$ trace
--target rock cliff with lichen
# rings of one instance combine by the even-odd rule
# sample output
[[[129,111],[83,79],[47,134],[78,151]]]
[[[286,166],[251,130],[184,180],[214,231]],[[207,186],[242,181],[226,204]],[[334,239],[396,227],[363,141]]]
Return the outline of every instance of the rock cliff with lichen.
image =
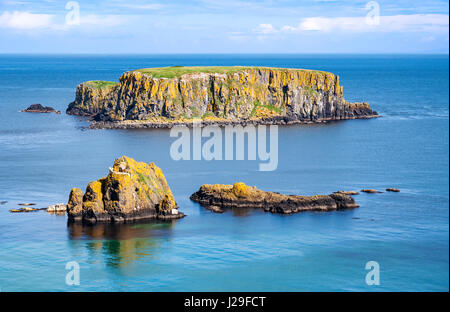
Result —
[[[144,219],[172,219],[184,217],[183,213],[179,212],[178,208],[171,191],[161,170],[153,163],[138,162],[128,157],[124,156],[115,161],[107,176],[98,180],[89,183],[84,194],[80,188],[73,188],[70,193],[67,208],[69,220],[74,221],[83,221],[91,223],[102,222],[123,222]]]
[[[221,121],[233,121],[248,120],[259,121],[270,120],[274,122],[315,122],[333,120],[376,117],[377,113],[373,111],[367,103],[350,103],[343,98],[343,88],[340,84],[339,77],[327,72],[307,70],[257,67],[238,67],[191,67],[146,69],[127,72],[122,75],[119,83],[93,81],[80,84],[77,88],[75,101],[68,106],[67,113],[77,115],[91,116],[96,122],[127,122],[131,121],[148,122],[160,122],[187,121],[193,118],[198,118]]]
[[[191,200],[199,203],[206,208],[216,212],[222,212],[228,208],[258,208],[269,212],[276,213],[287,214],[305,211],[330,211],[357,208],[359,206],[351,196],[339,193],[335,193],[328,195],[302,196],[298,195],[285,195],[273,192],[266,192],[240,182],[233,185],[222,185],[218,184],[214,185],[202,185],[198,191],[191,195]]]

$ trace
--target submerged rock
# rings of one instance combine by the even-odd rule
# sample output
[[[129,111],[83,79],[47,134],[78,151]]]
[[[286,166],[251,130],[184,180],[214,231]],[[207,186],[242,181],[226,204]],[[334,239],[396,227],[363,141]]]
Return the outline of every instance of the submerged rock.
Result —
[[[362,189],[361,192],[372,194],[378,193],[382,193],[383,192],[373,189]]]
[[[359,192],[355,191],[338,191],[333,193],[337,194],[352,195],[359,195]]]
[[[41,113],[54,113],[61,114],[61,112],[54,109],[54,108],[46,106],[42,106],[41,104],[32,104],[26,109],[22,110],[22,112],[26,112]]]
[[[386,191],[389,192],[400,192],[400,190],[396,188],[386,188]]]
[[[191,195],[192,200],[213,211],[220,212],[226,208],[259,208],[269,212],[287,214],[305,211],[329,211],[355,208],[360,207],[353,198],[347,195],[336,193],[329,195],[302,196],[298,195],[285,195],[273,192],[267,192],[260,190],[255,187],[248,186],[240,182],[233,185],[222,185],[218,184],[214,185],[202,185],[198,191]]]
[[[67,208],[69,220],[74,221],[80,220],[91,223],[100,222],[123,222],[144,219],[172,219],[181,218],[185,215],[180,212],[165,178],[161,170],[153,163],[138,162],[126,156],[122,156],[115,161],[107,176],[96,181],[89,182],[84,195],[81,189],[73,188],[70,193]]]
[[[206,208],[216,213],[221,213],[226,212],[223,209],[218,206],[210,205],[212,206],[206,206]]]
[[[33,212],[42,210],[46,210],[48,208],[36,208],[30,207],[26,207],[24,208],[10,209],[10,212],[14,213],[25,212]]]

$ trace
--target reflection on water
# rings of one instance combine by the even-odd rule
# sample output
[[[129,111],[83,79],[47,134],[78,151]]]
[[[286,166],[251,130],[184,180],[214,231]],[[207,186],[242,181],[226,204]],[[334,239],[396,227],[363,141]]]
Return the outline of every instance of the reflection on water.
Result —
[[[233,215],[233,216],[242,217],[248,216],[255,212],[258,209],[250,208],[243,208],[239,207],[241,208],[232,208],[230,209]]]
[[[111,224],[103,223],[92,225],[68,222],[68,235],[70,240],[76,241],[83,240],[83,244],[76,244],[76,246],[83,246],[88,249],[88,253],[92,255],[97,255],[102,254],[106,264],[113,267],[124,267],[139,259],[153,257],[158,249],[160,249],[160,239],[170,237],[174,226],[177,220],[170,220],[166,222],[156,221],[148,221],[144,223],[137,223]]]
[[[66,212],[64,211],[47,211],[48,214],[58,216],[65,216],[66,214]]]
[[[233,208],[225,207],[226,208],[220,207],[220,210],[222,210],[222,212],[230,212],[233,216],[240,217],[246,217],[258,212],[262,212],[263,210],[259,208],[238,207],[231,207]],[[200,204],[195,203],[194,205],[198,205],[199,209],[213,211],[210,207]],[[221,213],[219,212],[213,212],[216,213]]]

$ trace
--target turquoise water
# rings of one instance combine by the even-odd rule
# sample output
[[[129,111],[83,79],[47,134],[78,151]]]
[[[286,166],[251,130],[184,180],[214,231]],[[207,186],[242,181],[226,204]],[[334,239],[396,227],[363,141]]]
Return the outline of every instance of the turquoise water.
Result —
[[[449,287],[449,130],[449,55],[380,55],[235,55],[103,56],[2,56],[0,61],[0,201],[8,201],[0,206],[0,291],[350,291],[448,291]],[[88,80],[117,80],[121,73],[131,69],[171,65],[252,65],[309,68],[329,71],[340,75],[346,99],[352,101],[368,101],[383,117],[378,119],[345,121],[321,125],[279,127],[279,165],[275,172],[258,172],[258,161],[173,161],[168,153],[172,141],[167,130],[137,131],[109,130],[85,130],[86,122],[75,116],[48,114],[27,114],[18,112],[33,103],[41,103],[63,111],[73,99],[77,83]],[[104,176],[114,159],[124,154],[148,162],[153,161],[162,168],[180,207],[187,217],[170,223],[153,222],[108,226],[68,225],[65,216],[50,215],[44,211],[22,214],[9,213],[19,202],[35,202],[40,207],[66,201],[71,187],[85,188],[88,182]],[[233,183],[237,181],[282,193],[327,194],[337,190],[396,187],[401,188],[401,193],[363,194],[354,197],[361,207],[352,211],[321,213],[307,213],[285,216],[255,211],[230,211],[223,214],[210,213],[188,199],[203,183]],[[77,261],[81,267],[80,286],[68,286],[65,282],[67,261]],[[379,286],[368,286],[365,281],[367,261],[378,261],[381,270]]]

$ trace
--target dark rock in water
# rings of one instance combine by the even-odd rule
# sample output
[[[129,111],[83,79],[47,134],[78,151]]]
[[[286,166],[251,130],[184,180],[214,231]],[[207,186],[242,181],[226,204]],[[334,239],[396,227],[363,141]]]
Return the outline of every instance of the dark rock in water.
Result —
[[[352,195],[359,195],[359,192],[355,191],[338,191],[333,193],[337,194]]]
[[[226,208],[259,208],[269,212],[276,213],[287,214],[305,211],[330,211],[355,208],[359,207],[352,197],[344,194],[335,193],[330,195],[300,196],[301,195],[287,195],[271,192],[267,192],[260,190],[255,187],[248,186],[243,183],[236,183],[233,185],[202,185],[198,191],[191,195],[190,199],[213,211],[219,212]]]
[[[361,192],[372,194],[379,193],[383,193],[374,189],[362,189]]]
[[[67,209],[68,216],[70,221],[82,221],[90,223],[103,222],[124,222],[145,219],[176,219],[184,217],[183,213],[178,211],[178,207],[161,169],[153,163],[138,162],[128,157],[124,156],[116,160],[107,177],[88,183],[84,196],[81,189],[73,188],[70,194]]]
[[[9,202],[7,201],[0,201],[0,205],[4,205],[5,204]]]
[[[30,207],[26,207],[24,208],[12,209],[9,211],[13,213],[24,212],[33,212],[42,210],[46,210],[48,208],[36,208]]]
[[[389,192],[400,192],[400,190],[396,188],[386,188],[386,191]]]
[[[54,109],[54,108],[46,106],[42,106],[41,104],[32,104],[26,109],[22,110],[22,112],[26,112],[41,113],[54,113],[61,114],[61,112]]]

